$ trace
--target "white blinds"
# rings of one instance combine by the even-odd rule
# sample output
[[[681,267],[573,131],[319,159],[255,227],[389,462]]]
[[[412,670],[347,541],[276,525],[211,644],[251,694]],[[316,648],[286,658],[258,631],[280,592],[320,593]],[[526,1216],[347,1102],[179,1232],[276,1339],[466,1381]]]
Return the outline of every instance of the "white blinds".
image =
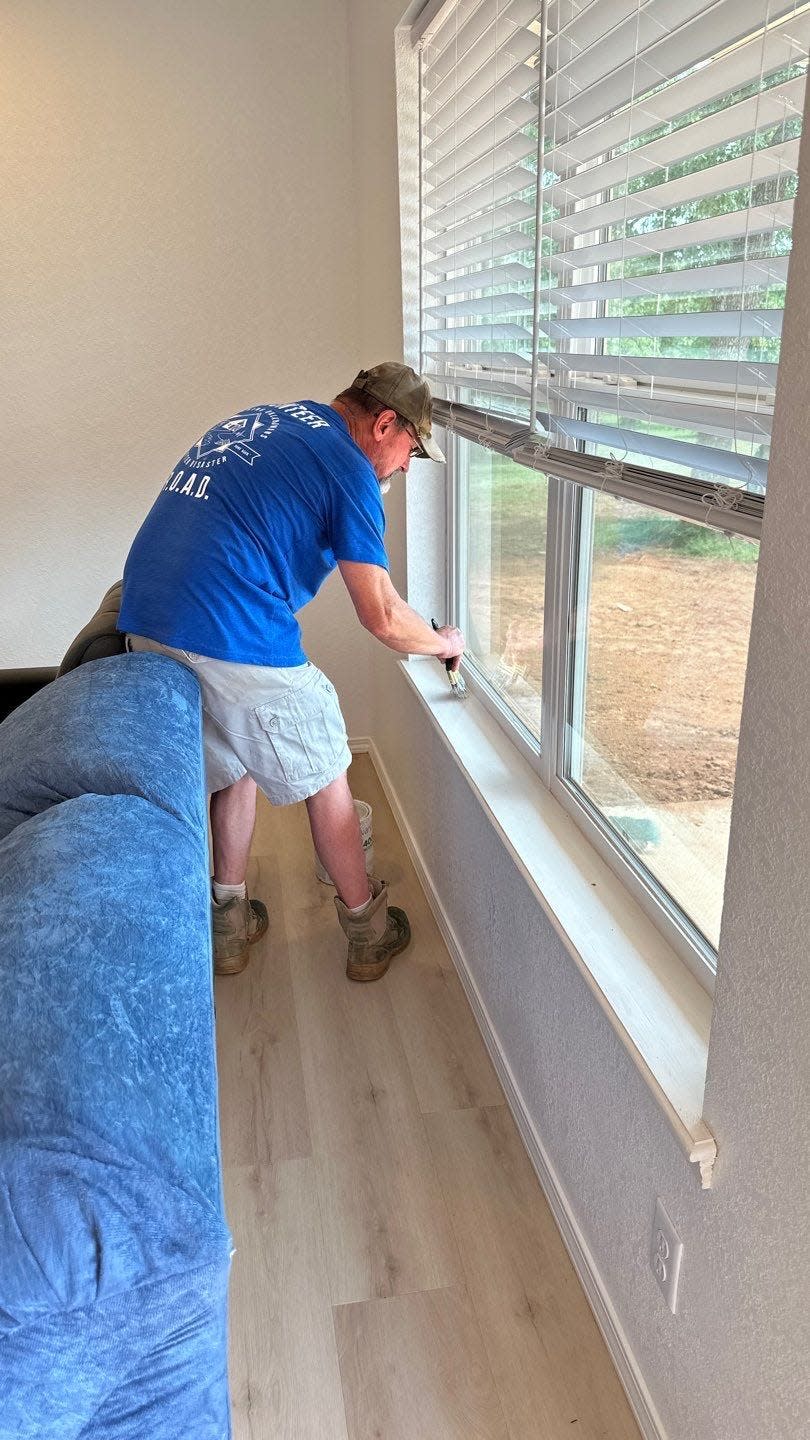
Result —
[[[550,446],[763,492],[765,486],[810,31],[810,5],[774,0],[498,0],[459,0],[441,10],[421,47],[422,366],[437,396],[538,425]],[[545,15],[545,85],[540,87],[541,27]],[[536,188],[539,154],[544,162],[539,206]]]

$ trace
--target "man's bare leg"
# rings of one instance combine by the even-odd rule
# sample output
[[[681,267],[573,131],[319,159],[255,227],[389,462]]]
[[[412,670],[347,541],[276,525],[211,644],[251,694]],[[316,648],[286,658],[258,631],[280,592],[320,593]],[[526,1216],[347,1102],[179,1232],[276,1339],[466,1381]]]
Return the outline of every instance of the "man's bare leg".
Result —
[[[222,885],[240,885],[245,882],[256,813],[257,786],[252,777],[247,774],[230,786],[213,794],[210,803],[210,811],[214,872],[214,881]]]
[[[234,975],[242,971],[248,963],[249,947],[263,936],[268,927],[267,908],[262,902],[248,899],[244,887],[255,819],[257,786],[250,776],[245,775],[238,782],[212,795],[210,806],[211,830],[214,867],[214,892],[212,910],[214,950],[214,970],[217,975]],[[224,887],[233,887],[230,893]]]
[[[355,908],[364,904],[370,897],[370,885],[366,872],[359,823],[345,773],[306,801],[314,845],[322,864],[333,881],[338,895],[346,907]]]

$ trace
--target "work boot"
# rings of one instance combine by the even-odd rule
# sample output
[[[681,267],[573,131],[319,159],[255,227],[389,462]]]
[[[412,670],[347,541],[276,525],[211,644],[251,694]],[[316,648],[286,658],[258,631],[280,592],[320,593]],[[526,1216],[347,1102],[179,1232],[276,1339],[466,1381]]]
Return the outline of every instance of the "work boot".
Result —
[[[352,915],[338,896],[334,898],[341,926],[348,939],[347,975],[349,979],[362,982],[373,981],[385,974],[393,956],[404,950],[411,940],[410,922],[400,908],[387,906],[388,888],[384,880],[372,879],[372,897],[360,913]]]
[[[262,902],[248,898],[233,897],[221,905],[212,902],[212,913],[214,956],[214,970],[216,975],[231,975],[241,972],[247,966],[249,958],[249,947],[261,938],[267,930],[269,921],[266,907]]]

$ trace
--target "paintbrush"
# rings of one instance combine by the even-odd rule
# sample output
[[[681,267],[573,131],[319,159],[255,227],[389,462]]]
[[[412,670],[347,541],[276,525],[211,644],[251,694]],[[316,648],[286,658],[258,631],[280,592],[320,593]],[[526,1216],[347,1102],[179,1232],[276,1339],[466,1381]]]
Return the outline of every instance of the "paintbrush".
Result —
[[[453,661],[448,659],[444,663],[451,689],[455,697],[463,700],[467,698],[467,689],[465,681],[463,677],[457,669],[452,668]],[[435,619],[431,619],[432,629],[438,632],[439,627]]]

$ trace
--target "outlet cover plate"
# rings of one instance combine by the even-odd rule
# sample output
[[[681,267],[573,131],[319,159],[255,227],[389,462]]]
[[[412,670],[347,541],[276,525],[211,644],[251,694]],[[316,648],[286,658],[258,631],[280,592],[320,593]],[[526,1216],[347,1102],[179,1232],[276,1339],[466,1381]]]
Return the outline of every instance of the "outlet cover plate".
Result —
[[[683,1244],[659,1197],[657,1198],[650,1251],[650,1264],[669,1308],[674,1315],[677,1311],[677,1291],[683,1252]]]

